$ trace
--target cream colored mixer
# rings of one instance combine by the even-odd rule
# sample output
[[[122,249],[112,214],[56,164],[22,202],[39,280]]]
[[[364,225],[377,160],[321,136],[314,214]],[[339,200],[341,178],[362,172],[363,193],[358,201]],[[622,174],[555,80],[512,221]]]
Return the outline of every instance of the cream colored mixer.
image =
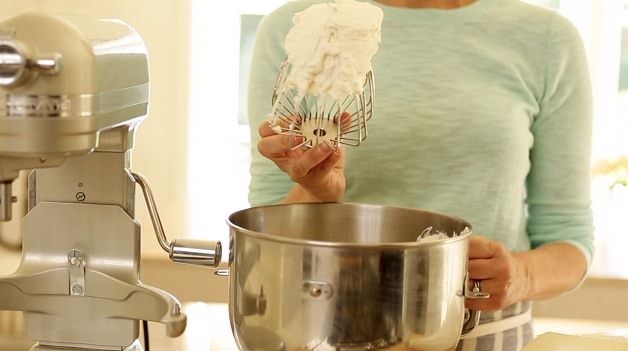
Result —
[[[139,321],[153,321],[163,323],[169,336],[176,337],[185,330],[186,318],[177,299],[165,291],[143,284],[138,277],[141,252],[141,226],[135,218],[135,192],[138,183],[143,191],[160,244],[174,261],[216,267],[221,259],[221,243],[186,240],[166,241],[147,179],[131,171],[131,152],[136,128],[149,112],[149,83],[147,53],[143,42],[135,31],[121,21],[29,12],[0,21],[0,220],[11,221],[14,198],[11,185],[21,170],[33,170],[28,179],[28,211],[23,220],[23,250],[20,265],[13,274],[0,278],[0,310],[24,311],[26,335],[35,342],[32,350],[141,350]]]

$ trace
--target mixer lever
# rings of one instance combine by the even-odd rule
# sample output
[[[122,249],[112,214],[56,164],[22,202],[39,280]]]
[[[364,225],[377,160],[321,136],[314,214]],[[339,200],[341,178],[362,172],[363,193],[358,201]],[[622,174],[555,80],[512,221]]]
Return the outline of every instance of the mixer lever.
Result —
[[[139,184],[142,189],[157,239],[161,247],[168,253],[171,260],[178,263],[183,263],[204,266],[213,268],[217,268],[221,262],[222,252],[222,246],[220,241],[216,242],[197,239],[176,239],[168,243],[149,183],[143,175],[136,173],[131,173],[132,178]]]

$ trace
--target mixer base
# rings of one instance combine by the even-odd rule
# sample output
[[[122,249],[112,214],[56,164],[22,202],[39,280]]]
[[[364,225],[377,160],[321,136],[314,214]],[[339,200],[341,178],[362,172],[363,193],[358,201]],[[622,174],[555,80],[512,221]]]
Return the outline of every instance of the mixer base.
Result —
[[[78,347],[75,345],[43,345],[37,342],[29,351],[114,351],[112,350],[121,351],[144,351],[143,347],[139,340],[135,340],[132,344],[128,346],[123,349],[111,347],[110,348],[94,345],[82,345]]]

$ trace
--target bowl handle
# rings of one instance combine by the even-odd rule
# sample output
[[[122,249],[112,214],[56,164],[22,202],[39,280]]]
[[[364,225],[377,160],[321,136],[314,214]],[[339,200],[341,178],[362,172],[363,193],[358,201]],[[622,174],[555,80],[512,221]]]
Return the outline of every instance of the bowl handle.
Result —
[[[479,323],[481,311],[477,310],[472,310],[465,307],[465,312],[464,321],[461,333],[461,336],[464,336],[470,333]],[[469,289],[469,282],[468,271],[465,275],[463,291],[464,298],[475,299],[485,299],[490,297],[490,294],[483,292],[480,288],[476,287]]]
[[[481,311],[468,309],[469,308],[465,308],[465,312],[464,321],[461,333],[461,336],[465,336],[471,332],[479,323]]]

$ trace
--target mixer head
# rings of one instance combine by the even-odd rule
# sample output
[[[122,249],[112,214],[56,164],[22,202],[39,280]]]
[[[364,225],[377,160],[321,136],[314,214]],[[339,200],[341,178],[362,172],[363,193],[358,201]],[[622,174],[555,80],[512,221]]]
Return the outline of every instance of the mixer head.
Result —
[[[272,113],[272,127],[280,134],[301,137],[303,141],[294,148],[311,148],[321,143],[326,143],[336,150],[341,145],[358,146],[367,136],[367,121],[373,116],[374,94],[374,83],[372,70],[368,72],[364,80],[364,88],[361,93],[347,94],[338,99],[327,96],[315,96],[308,92],[301,92],[295,87],[285,84],[292,68],[290,62],[286,61],[282,64],[277,80],[272,99],[273,108]]]
[[[11,220],[11,203],[15,200],[11,193],[11,182],[18,177],[20,170],[60,166],[68,156],[87,154],[98,149],[113,149],[117,152],[124,152],[132,147],[134,127],[148,114],[149,88],[147,50],[138,34],[120,21],[72,16],[63,16],[34,12],[29,12],[5,19],[0,24],[0,220]],[[105,136],[105,131],[120,129],[115,135]]]

